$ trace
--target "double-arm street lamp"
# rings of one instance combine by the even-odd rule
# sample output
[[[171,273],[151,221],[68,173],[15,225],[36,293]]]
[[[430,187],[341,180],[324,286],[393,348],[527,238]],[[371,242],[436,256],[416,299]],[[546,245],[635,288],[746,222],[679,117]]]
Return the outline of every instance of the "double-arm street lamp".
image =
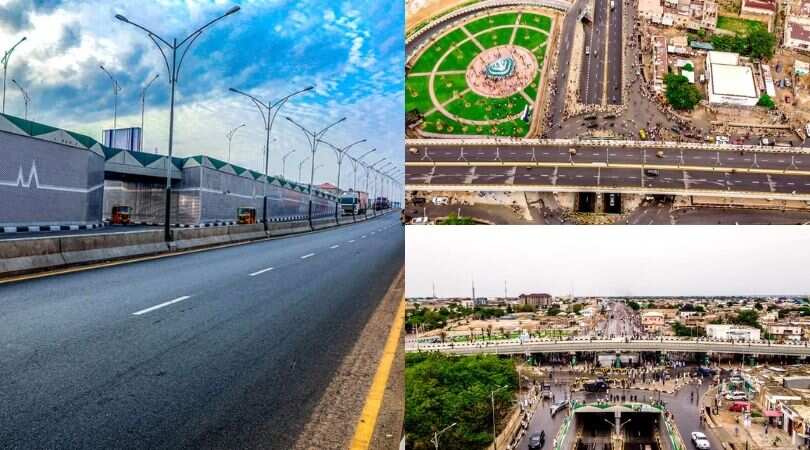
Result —
[[[286,170],[286,159],[297,150],[294,149],[289,151],[282,157],[282,179],[286,180],[285,174]]]
[[[237,131],[243,127],[247,126],[245,125],[247,124],[243,123],[242,124],[238,126],[233,128],[227,133],[226,132],[226,137],[228,140],[228,160],[227,160],[230,164],[231,160],[231,148],[232,140]]]
[[[376,202],[377,192],[376,194],[377,174],[378,172],[376,166],[383,162],[387,162],[387,159],[384,157],[372,164],[364,164],[364,168],[366,172],[366,192],[369,192],[370,198],[372,202],[372,206],[373,215],[377,216],[376,215],[376,211],[373,207]],[[370,171],[375,172],[375,180],[372,186],[372,191],[374,192],[369,191],[369,175]]]
[[[111,135],[111,148],[114,144],[114,139],[115,131],[117,128],[117,97],[122,88],[117,81],[109,71],[102,65],[99,65],[100,69],[109,77],[112,82],[114,97],[114,118],[113,129]]]
[[[265,168],[264,173],[265,177],[263,199],[263,222],[267,230],[267,188],[269,173],[269,157],[270,135],[275,118],[278,112],[290,98],[297,95],[314,89],[313,85],[291,93],[274,102],[270,101],[265,103],[254,96],[234,88],[229,88],[230,91],[244,96],[250,99],[256,106],[260,113],[265,125],[266,135],[265,158]]]
[[[17,43],[4,53],[3,57],[0,60],[3,66],[3,90],[2,109],[2,113],[5,113],[6,83],[7,68],[11,55],[16,48],[20,44],[28,38],[22,37]]]
[[[176,38],[170,43],[148,29],[136,23],[132,22],[121,14],[116,14],[114,18],[134,26],[144,31],[157,47],[163,57],[169,76],[170,87],[171,85],[168,155],[166,162],[166,191],[164,232],[166,242],[171,240],[170,226],[171,184],[171,174],[173,147],[174,109],[176,85],[178,80],[179,70],[185,56],[195,41],[205,30],[216,22],[239,11],[240,6],[234,6],[224,14],[210,21],[190,34],[178,43]],[[164,45],[171,53],[171,64],[164,50]],[[182,48],[182,53],[178,56],[178,52]]]
[[[358,190],[357,185],[357,169],[358,165],[363,165],[363,159],[367,156],[376,151],[376,148],[372,148],[360,156],[356,158],[349,156],[349,160],[352,165],[353,171],[353,186],[354,190]]]
[[[324,143],[335,151],[337,162],[337,183],[336,188],[338,196],[341,196],[340,181],[342,169],[342,161],[344,157],[348,155],[348,153],[353,146],[363,143],[367,141],[366,139],[362,139],[352,143],[341,148],[334,145],[326,141],[322,140],[320,142]],[[336,202],[335,209],[335,216],[337,220],[340,205]]]
[[[19,89],[22,95],[24,100],[25,112],[24,118],[27,120],[28,108],[29,110],[30,97],[23,87],[14,79],[12,79],[12,83]]]
[[[315,157],[318,145],[327,131],[336,125],[344,122],[347,118],[343,117],[330,124],[318,131],[310,130],[306,128],[288,116],[285,116],[286,119],[301,130],[305,135],[311,147],[311,174],[309,186],[308,219],[310,223],[310,227],[312,227],[312,210],[313,204],[312,197],[314,185]]]
[[[159,74],[157,74],[143,87],[141,95],[141,120],[140,143],[140,148],[142,152],[143,150],[144,119],[145,101],[146,93],[149,87],[159,78]]]

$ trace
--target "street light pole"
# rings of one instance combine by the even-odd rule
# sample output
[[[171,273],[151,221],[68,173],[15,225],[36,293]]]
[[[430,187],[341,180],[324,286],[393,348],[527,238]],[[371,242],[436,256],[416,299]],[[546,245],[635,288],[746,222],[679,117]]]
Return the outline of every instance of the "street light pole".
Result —
[[[110,147],[113,147],[114,143],[114,138],[117,127],[117,99],[118,93],[121,89],[120,85],[110,72],[101,65],[100,64],[100,69],[109,77],[112,82],[113,86],[114,98],[114,122],[110,140]]]
[[[365,165],[366,171],[366,190],[370,195],[372,202],[372,208],[373,216],[376,216],[376,209],[374,209],[374,204],[376,200],[377,169],[374,167],[378,164],[388,160],[384,157],[376,162],[370,165]],[[375,174],[375,178],[374,183],[371,190],[369,190],[369,172],[371,169]]]
[[[278,112],[290,98],[297,95],[314,89],[314,86],[309,86],[305,88],[291,93],[275,102],[269,101],[265,103],[252,95],[234,88],[229,88],[230,91],[244,96],[250,99],[256,106],[259,111],[265,126],[266,133],[264,182],[263,189],[263,221],[266,232],[268,226],[267,215],[267,188],[269,173],[269,151],[271,130]]]
[[[356,175],[357,175],[356,171],[358,163],[362,164],[362,160],[367,156],[372,153],[376,151],[376,147],[371,149],[359,157],[355,159],[350,157],[350,161],[352,162],[353,168],[353,185],[355,190],[357,190],[357,179]]]
[[[165,204],[164,237],[167,242],[171,240],[170,226],[171,184],[171,174],[173,146],[174,122],[174,109],[176,85],[178,80],[179,70],[186,54],[196,40],[205,29],[222,19],[239,11],[240,6],[234,6],[222,15],[210,21],[190,34],[178,43],[176,38],[170,43],[145,27],[131,21],[121,14],[116,14],[115,18],[138,28],[147,33],[149,37],[162,54],[170,79],[171,90],[168,153],[168,157],[166,161],[166,199]],[[171,65],[161,43],[171,51]],[[177,52],[186,44],[178,61]]]
[[[439,436],[447,431],[451,428],[458,424],[456,423],[455,422],[441,430],[440,431],[434,432],[434,437],[432,438],[432,442],[433,442],[435,446],[435,450],[439,450]]]
[[[20,90],[23,96],[25,108],[25,112],[24,119],[27,120],[27,116],[29,107],[30,97],[28,94],[18,82],[14,79],[12,79],[12,83]]]
[[[367,141],[366,139],[362,139],[340,148],[324,140],[319,141],[327,145],[332,148],[335,152],[337,160],[337,183],[336,187],[338,196],[341,196],[340,182],[342,163],[343,158],[347,155],[350,149],[354,146]],[[337,221],[340,203],[336,203],[335,208],[335,217]]]
[[[140,148],[143,152],[143,147],[144,119],[145,103],[145,99],[146,93],[148,89],[152,84],[155,81],[159,78],[159,74],[156,74],[145,86],[142,90],[141,101],[142,105],[141,112],[141,121],[140,144]]]
[[[495,408],[494,395],[495,393],[508,387],[507,384],[496,389],[491,391],[491,399],[492,415],[493,437],[493,450],[497,450],[497,442],[496,423]]]
[[[319,131],[311,131],[304,127],[288,116],[285,116],[286,119],[297,127],[302,130],[311,146],[311,175],[309,189],[309,195],[308,218],[310,224],[310,228],[312,228],[312,195],[314,184],[315,157],[318,144],[327,131],[334,126],[343,122],[348,118],[344,117],[328,125]]]
[[[230,130],[226,135],[226,136],[228,140],[228,163],[232,162],[231,161],[231,146],[233,137],[237,131],[241,128],[247,126],[245,125],[247,124],[243,123],[242,124]]]
[[[303,165],[311,158],[308,156],[302,160],[299,164],[298,181],[299,184],[302,184],[302,178],[301,174]]]
[[[286,180],[285,174],[286,168],[286,160],[288,156],[289,156],[297,150],[293,149],[286,153],[282,158],[282,179]]]
[[[5,111],[6,85],[7,68],[11,55],[16,48],[20,44],[28,38],[22,37],[17,43],[4,53],[3,57],[0,61],[3,65],[3,87],[2,112],[4,115]]]

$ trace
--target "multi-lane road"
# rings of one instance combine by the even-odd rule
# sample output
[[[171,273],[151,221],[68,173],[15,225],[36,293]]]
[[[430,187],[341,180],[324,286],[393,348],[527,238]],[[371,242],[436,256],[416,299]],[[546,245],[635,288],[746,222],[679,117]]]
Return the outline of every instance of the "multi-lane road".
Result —
[[[360,333],[401,269],[404,258],[403,230],[395,213],[374,220],[315,233],[4,284],[0,284],[0,424],[0,448],[291,448],[345,356],[355,347]],[[364,396],[371,380],[357,380],[357,395]],[[343,429],[350,434],[356,422],[346,417]]]
[[[599,105],[605,102],[609,104],[621,104],[622,66],[623,45],[622,14],[622,0],[595,0],[592,15],[592,21],[587,21],[584,25],[584,44],[580,77],[580,102],[586,104]]]
[[[666,194],[711,193],[726,195],[746,194],[754,197],[795,198],[810,194],[810,154],[800,151],[781,151],[766,147],[756,151],[704,146],[693,147],[633,144],[601,145],[597,144],[581,145],[546,143],[542,145],[497,143],[479,144],[458,142],[429,145],[408,144],[406,182],[408,190],[441,189],[525,190],[646,192]]]

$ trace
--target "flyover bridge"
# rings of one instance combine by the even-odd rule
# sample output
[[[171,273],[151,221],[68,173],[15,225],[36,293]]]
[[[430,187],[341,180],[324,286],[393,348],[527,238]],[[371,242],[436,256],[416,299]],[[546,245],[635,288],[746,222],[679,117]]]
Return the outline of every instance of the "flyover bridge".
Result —
[[[569,340],[530,339],[514,339],[491,342],[459,343],[419,343],[413,340],[406,341],[406,352],[438,352],[461,355],[490,354],[560,353],[569,352],[637,352],[644,351],[651,352],[662,351],[695,353],[693,352],[764,355],[810,356],[810,348],[806,343],[796,344],[778,344],[767,341],[728,341],[705,339],[684,339],[672,338],[650,339],[594,339],[581,338]]]
[[[602,140],[558,140],[550,139],[519,140],[497,139],[406,140],[406,190],[472,191],[498,191],[594,192],[681,195],[705,195],[810,201],[810,151],[805,148],[785,148],[694,143]]]

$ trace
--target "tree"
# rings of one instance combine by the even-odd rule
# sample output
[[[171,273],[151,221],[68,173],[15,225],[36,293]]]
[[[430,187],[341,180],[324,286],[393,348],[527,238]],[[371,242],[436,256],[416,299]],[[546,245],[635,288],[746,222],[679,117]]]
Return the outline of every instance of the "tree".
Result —
[[[636,302],[631,300],[627,302],[627,306],[634,310],[634,311],[638,311],[640,309],[640,305]]]
[[[434,353],[415,353],[405,355],[405,430],[408,434],[409,448],[416,450],[430,450],[434,448],[430,441],[434,432],[456,421],[458,425],[449,430],[443,438],[442,450],[483,449],[492,442],[492,431],[490,393],[502,386],[509,386],[494,394],[496,416],[499,429],[503,429],[503,422],[510,411],[517,383],[517,376],[514,364],[511,359],[488,355],[458,357]]]
[[[692,64],[690,63],[686,63],[682,68],[682,70],[692,72],[694,71],[694,68]]]
[[[549,308],[546,313],[548,317],[549,316],[555,316],[562,312],[560,308],[556,306],[552,306],[554,307]]]
[[[747,37],[749,52],[749,56],[756,59],[768,59],[773,56],[776,39],[775,35],[762,28],[755,28],[749,32]]]
[[[682,110],[692,110],[698,104],[701,99],[701,95],[697,88],[689,82],[685,76],[670,73],[666,75],[664,79],[665,87],[665,95],[668,101],[675,109]]]
[[[759,99],[756,106],[760,106],[765,107],[769,109],[774,109],[777,107],[772,99],[767,93],[763,93]]]
[[[744,325],[756,328],[761,328],[761,327],[758,321],[759,316],[758,312],[752,309],[753,310],[747,310],[739,311],[736,316],[732,319],[732,323],[739,325]]]

